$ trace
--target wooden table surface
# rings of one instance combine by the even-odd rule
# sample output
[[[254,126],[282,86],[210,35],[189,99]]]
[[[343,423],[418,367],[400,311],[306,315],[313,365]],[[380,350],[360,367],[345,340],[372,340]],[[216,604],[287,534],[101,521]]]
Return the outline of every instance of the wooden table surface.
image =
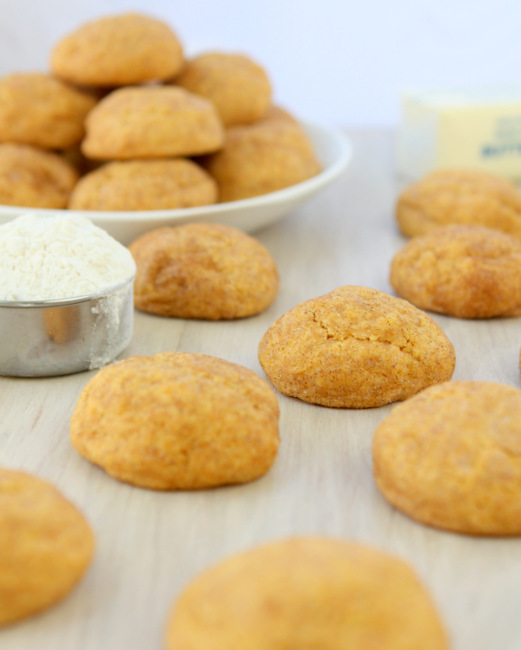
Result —
[[[0,466],[26,470],[52,482],[83,511],[97,535],[97,549],[92,566],[80,585],[63,602],[42,614],[0,631],[0,650],[153,650],[162,648],[165,621],[173,599],[194,575],[222,558],[260,543],[293,535],[323,534],[366,543],[406,559],[421,577],[436,602],[450,634],[454,650],[521,650],[521,539],[474,538],[430,529],[409,519],[388,505],[378,492],[372,479],[371,442],[375,426],[389,413],[393,406],[367,410],[335,410],[307,404],[279,395],[281,446],[275,465],[265,477],[248,485],[195,492],[154,492],[119,483],[80,457],[69,442],[68,422],[78,397],[93,372],[64,377],[44,379],[0,378]],[[210,354],[247,366],[263,376],[256,355],[259,339],[274,320],[296,304],[345,284],[359,284],[390,292],[388,274],[391,257],[405,242],[396,229],[392,210],[399,186],[394,174],[393,133],[386,131],[348,131],[355,152],[345,174],[328,189],[292,214],[256,234],[276,259],[281,275],[281,291],[275,303],[262,315],[235,322],[200,322],[160,318],[136,312],[133,341],[122,356],[177,350]],[[454,379],[492,380],[520,387],[518,359],[521,336],[520,318],[471,322],[434,315],[456,348],[457,362]]]

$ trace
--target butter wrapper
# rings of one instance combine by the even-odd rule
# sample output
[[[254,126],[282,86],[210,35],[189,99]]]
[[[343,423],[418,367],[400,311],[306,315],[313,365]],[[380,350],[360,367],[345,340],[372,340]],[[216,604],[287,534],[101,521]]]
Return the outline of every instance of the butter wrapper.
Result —
[[[434,169],[450,167],[464,167],[484,170],[517,182],[521,181],[521,85],[504,87],[463,88],[447,90],[410,90],[403,93],[401,103],[401,121],[398,132],[397,145],[397,170],[399,175],[416,180]]]

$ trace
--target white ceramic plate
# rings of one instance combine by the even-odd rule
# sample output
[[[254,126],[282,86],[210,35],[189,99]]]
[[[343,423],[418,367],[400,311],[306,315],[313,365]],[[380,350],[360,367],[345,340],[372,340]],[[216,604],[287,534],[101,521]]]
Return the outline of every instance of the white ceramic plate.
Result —
[[[293,210],[307,199],[321,190],[335,180],[347,166],[351,158],[352,150],[349,140],[338,130],[308,123],[304,126],[323,168],[321,173],[299,184],[271,193],[247,199],[201,207],[171,210],[115,212],[55,210],[8,206],[0,206],[0,223],[4,223],[21,214],[30,212],[40,214],[72,213],[83,215],[124,244],[128,244],[137,237],[147,231],[155,228],[191,222],[208,221],[229,225],[250,232],[276,221]]]

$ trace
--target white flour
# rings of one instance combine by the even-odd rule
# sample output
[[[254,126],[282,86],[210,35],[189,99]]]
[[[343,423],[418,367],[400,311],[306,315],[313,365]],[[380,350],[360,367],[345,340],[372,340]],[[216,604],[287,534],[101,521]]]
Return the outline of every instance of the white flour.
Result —
[[[0,226],[0,300],[17,301],[32,301],[71,298],[99,292],[125,281],[135,274],[135,264],[129,250],[85,218],[71,215],[61,216],[39,216],[32,214],[26,214]]]

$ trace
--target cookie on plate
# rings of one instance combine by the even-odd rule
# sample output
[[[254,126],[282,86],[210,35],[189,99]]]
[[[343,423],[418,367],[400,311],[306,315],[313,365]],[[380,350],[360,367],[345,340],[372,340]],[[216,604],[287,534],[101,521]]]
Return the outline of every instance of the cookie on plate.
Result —
[[[271,86],[268,76],[262,67],[248,57],[241,54],[220,52],[208,52],[195,57],[187,62],[180,76],[175,79],[175,84],[180,85],[190,92],[203,96],[215,105],[225,126],[240,124],[248,124],[259,120],[264,117],[271,103]]]
[[[480,170],[462,169],[443,169],[432,172],[419,181],[407,187],[399,196],[396,208],[396,218],[401,231],[407,236],[423,235],[438,227],[451,224],[480,225],[503,231],[521,238],[521,193],[514,184],[504,179]]]
[[[215,357],[199,354],[165,352],[149,357],[132,357],[105,367],[92,378],[82,392],[72,416],[70,434],[73,445],[81,455],[119,480],[143,487],[161,490],[196,489],[248,482],[258,478],[268,471],[275,459],[279,445],[278,422],[279,411],[276,397],[271,387],[251,370]]]
[[[143,160],[114,162],[108,163],[82,177],[74,188],[69,201],[69,209],[120,211],[153,210],[186,208],[214,204],[217,200],[217,185],[213,178],[200,166],[188,159],[164,159],[162,160]]]
[[[420,308],[461,318],[487,318],[501,316],[516,316],[521,314],[521,243],[519,239],[497,230],[475,225],[453,225],[440,228],[425,235],[412,238],[406,246],[395,255],[391,263],[390,282],[397,293]]]
[[[133,242],[129,248],[136,262],[137,272],[134,287],[135,306],[140,310],[164,316],[215,320],[240,318],[259,313],[268,307],[276,297],[279,286],[279,277],[275,262],[265,247],[258,241],[239,230],[229,226],[207,223],[196,223],[170,227],[166,227],[150,231]]]
[[[94,546],[93,534],[83,515],[50,484],[26,473],[0,468],[0,627],[27,617],[49,607],[65,597],[82,577],[91,560]]]
[[[298,124],[298,120],[291,112],[284,108],[280,106],[271,104],[262,120],[264,123],[271,120],[278,121],[288,121],[294,124]]]
[[[377,486],[388,501],[411,518],[428,525],[456,532],[477,535],[521,535],[521,503],[519,496],[521,489],[521,391],[507,385],[476,381],[456,381],[430,387],[405,403],[397,406],[375,431],[373,445],[373,467]]]
[[[213,152],[220,148],[224,141],[224,129],[216,110],[210,102],[181,88],[170,86],[143,86],[118,89],[105,96],[89,114],[86,121],[87,134],[82,144],[82,151],[88,157],[101,160],[192,156]]]
[[[0,204],[38,208],[65,208],[72,190],[78,178],[76,170],[59,155],[26,145],[0,143]]]
[[[299,124],[288,119],[266,119],[247,126],[235,126],[227,129],[224,147],[216,153],[205,158],[203,164],[219,185],[220,202],[232,201],[261,195],[294,185],[318,174],[321,168],[309,139]]]
[[[44,73],[14,73],[0,79],[0,142],[20,143],[48,149],[65,149],[80,142],[84,134],[84,123],[86,116],[96,103],[96,97],[92,94],[73,87]]]
[[[167,625],[167,650],[178,650],[238,648],[245,650],[373,650],[448,650],[449,643],[437,611],[429,595],[412,570],[405,562],[387,554],[363,545],[322,537],[302,537],[277,541],[229,557],[197,576],[182,592],[172,608]]]
[[[405,400],[428,386],[451,379],[455,365],[454,348],[441,329],[429,316],[406,301],[370,288],[347,285],[298,305],[279,318],[266,332],[259,345],[258,353],[260,363],[269,379],[281,393],[312,403],[330,407],[365,408],[380,406],[396,401]]]
[[[124,13],[104,17],[85,24],[59,41],[51,52],[50,67],[55,75],[69,82],[82,86],[105,87],[115,87],[168,79],[179,72],[183,63],[183,52],[181,44],[173,30],[165,23],[149,16],[135,13]]]

